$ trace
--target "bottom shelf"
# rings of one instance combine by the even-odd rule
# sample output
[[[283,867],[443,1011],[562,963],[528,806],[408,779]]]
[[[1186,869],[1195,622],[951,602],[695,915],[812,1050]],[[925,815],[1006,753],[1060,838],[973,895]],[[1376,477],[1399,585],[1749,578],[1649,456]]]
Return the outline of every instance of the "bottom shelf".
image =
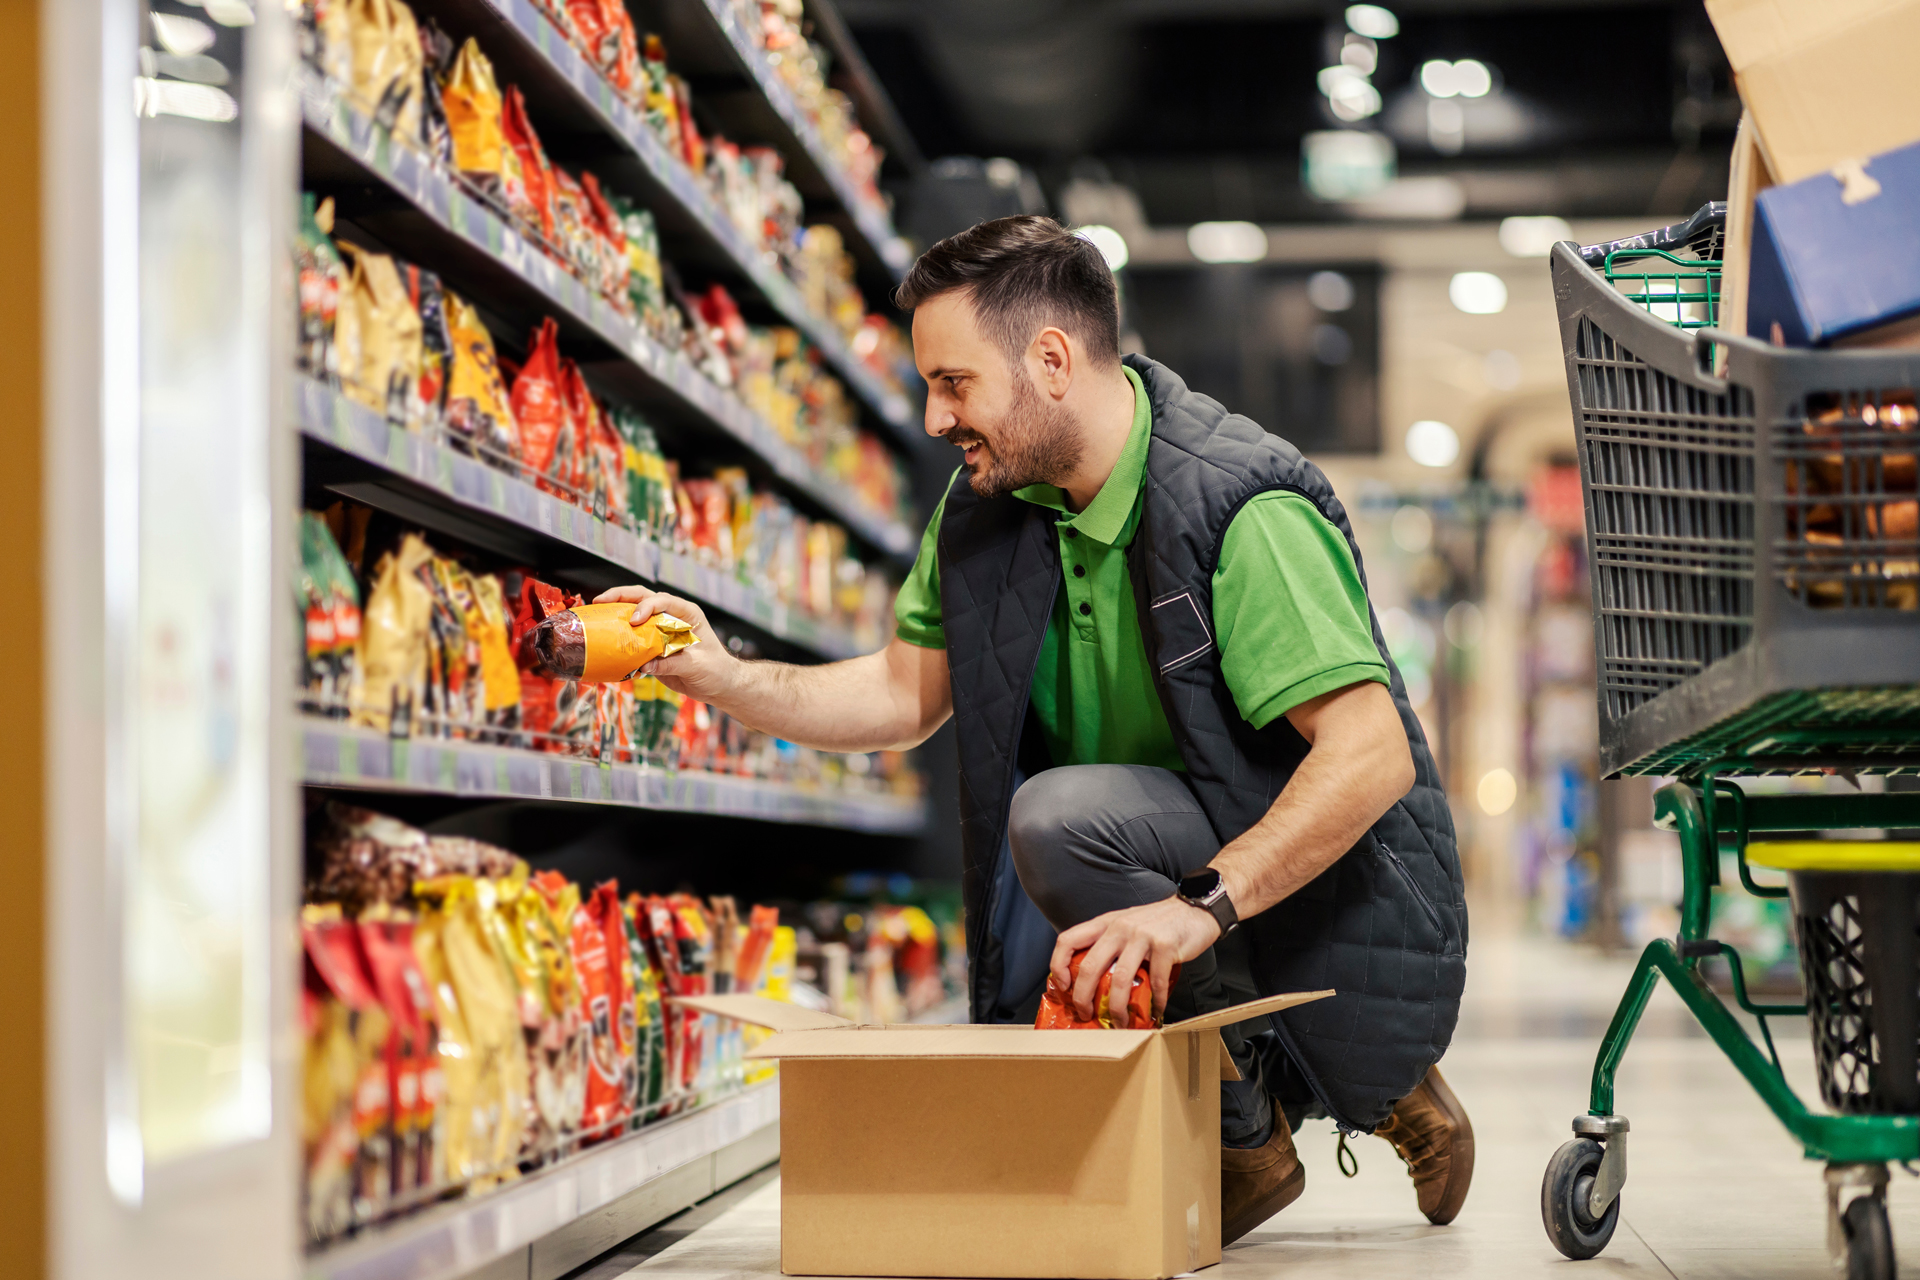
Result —
[[[485,1267],[493,1275],[553,1280],[624,1240],[779,1158],[779,1085],[775,1079],[580,1154],[472,1200],[450,1202],[368,1231],[308,1256],[307,1280],[456,1280]]]

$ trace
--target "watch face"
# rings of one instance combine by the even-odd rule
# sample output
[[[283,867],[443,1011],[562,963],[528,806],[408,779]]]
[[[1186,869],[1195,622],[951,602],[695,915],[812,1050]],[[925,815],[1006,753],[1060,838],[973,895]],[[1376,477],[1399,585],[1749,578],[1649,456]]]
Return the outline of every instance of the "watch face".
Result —
[[[1179,883],[1179,892],[1181,896],[1193,899],[1201,899],[1213,892],[1220,882],[1220,872],[1210,867],[1186,874]]]

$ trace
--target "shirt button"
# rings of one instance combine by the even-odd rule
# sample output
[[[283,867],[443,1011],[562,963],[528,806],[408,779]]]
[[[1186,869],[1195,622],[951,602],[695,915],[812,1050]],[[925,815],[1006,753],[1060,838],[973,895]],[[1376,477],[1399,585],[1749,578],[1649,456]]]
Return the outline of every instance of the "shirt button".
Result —
[[[1090,603],[1086,602],[1081,602],[1078,607],[1079,611],[1083,616],[1087,616],[1091,614],[1092,610]]]
[[[1065,536],[1069,538],[1075,538],[1079,535],[1076,527],[1069,526],[1065,528]]]
[[[1083,578],[1086,574],[1085,566],[1076,564],[1073,569],[1074,576],[1078,578]]]

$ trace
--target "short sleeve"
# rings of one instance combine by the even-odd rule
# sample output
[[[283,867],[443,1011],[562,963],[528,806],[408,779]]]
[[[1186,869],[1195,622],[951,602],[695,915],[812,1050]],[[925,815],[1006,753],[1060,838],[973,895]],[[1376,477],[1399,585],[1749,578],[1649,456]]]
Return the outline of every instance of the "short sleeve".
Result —
[[[1242,716],[1258,729],[1314,697],[1366,680],[1389,683],[1388,669],[1373,641],[1369,603],[1346,538],[1306,497],[1287,491],[1275,490],[1258,495],[1244,505],[1228,528],[1213,579],[1213,613],[1224,678]]]
[[[915,561],[895,598],[896,635],[902,640],[922,648],[945,649],[945,642],[940,597],[936,543],[944,512],[944,495],[927,525]]]

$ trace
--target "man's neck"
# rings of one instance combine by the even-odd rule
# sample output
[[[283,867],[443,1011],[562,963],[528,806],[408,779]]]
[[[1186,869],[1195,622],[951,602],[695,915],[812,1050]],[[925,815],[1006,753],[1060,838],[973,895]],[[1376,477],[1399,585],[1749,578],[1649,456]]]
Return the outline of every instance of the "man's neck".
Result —
[[[1075,513],[1085,510],[1110,476],[1126,445],[1135,418],[1135,394],[1133,386],[1123,367],[1116,365],[1109,375],[1102,372],[1088,388],[1088,401],[1081,411],[1082,451],[1080,463],[1058,486],[1065,493],[1068,506]]]

